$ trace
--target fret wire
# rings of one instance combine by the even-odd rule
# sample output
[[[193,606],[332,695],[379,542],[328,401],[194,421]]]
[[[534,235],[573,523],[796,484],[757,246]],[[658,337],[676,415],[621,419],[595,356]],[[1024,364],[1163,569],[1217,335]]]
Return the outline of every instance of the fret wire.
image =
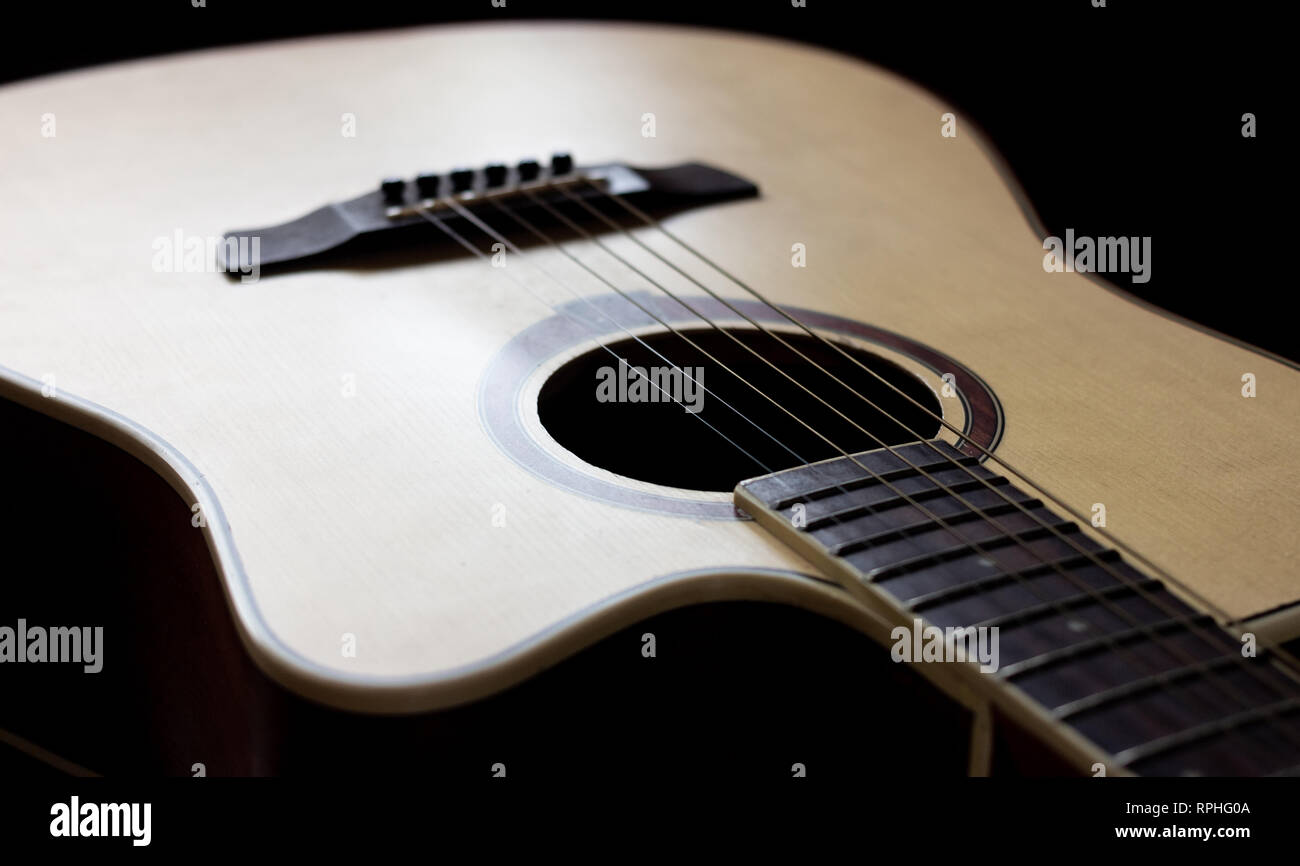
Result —
[[[874,568],[866,572],[865,579],[871,583],[882,583],[916,570],[921,566],[932,563],[939,564],[964,555],[969,548],[964,545],[955,545],[938,551],[932,551],[900,562]],[[989,545],[996,549],[1013,545],[1018,545],[1024,549],[1033,552],[1024,542],[1045,537],[1045,531],[1050,527],[1037,527],[1032,529],[1006,534],[987,541]],[[1040,599],[1046,603],[1050,603],[1050,599]],[[1028,582],[1024,582],[1025,587],[1029,586]],[[1050,565],[1049,561],[1042,564]]]
[[[909,467],[901,467],[897,469],[879,473],[878,477],[863,478],[837,486],[828,486],[816,488],[808,493],[779,500],[772,507],[776,510],[783,510],[798,502],[827,498],[837,491],[845,493],[875,485],[881,480],[899,480],[911,477],[917,477],[917,473]],[[954,460],[944,463],[929,464],[926,468],[937,471],[951,466],[958,461]],[[976,459],[972,457],[962,458],[973,464]]]
[[[647,225],[655,228],[669,237],[681,246],[737,285],[744,289],[769,308],[777,312],[812,336],[820,340],[887,385],[893,390],[907,398],[912,403],[932,417],[937,419],[941,424],[962,437],[962,441],[969,442],[991,459],[996,459],[993,454],[983,447],[967,439],[963,433],[955,428],[943,418],[920,404],[913,398],[875,372],[868,368],[858,360],[826,338],[816,333],[810,328],[775,305],[745,283],[739,280],[667,230],[657,221],[647,215],[639,209],[624,200],[622,196],[616,193],[611,193],[601,190],[593,185],[592,188],[605,197],[616,202],[639,218]],[[716,300],[743,317],[757,328],[763,331],[819,369],[829,377],[849,391],[857,396],[877,411],[914,435],[918,434],[891,416],[868,398],[854,390],[833,374],[826,370],[783,339],[740,311],[697,279],[651,248],[634,235],[626,228],[614,222],[587,203],[575,197],[569,191],[561,189],[562,194],[600,219],[613,229],[621,232],[641,247],[678,273],[698,286]],[[1051,494],[1043,487],[1033,482],[1002,460],[997,460],[999,464],[1015,473],[1020,478],[1039,490],[1078,520],[1086,520],[1082,516]],[[1260,673],[1256,671],[1243,659],[1237,659],[1238,663],[1258,679],[1280,694],[1286,694],[1279,690],[1276,684],[1264,679]],[[1293,663],[1296,661],[1284,650],[1269,642],[1270,648],[1274,650],[1275,654]],[[582,234],[599,246],[617,258],[621,258],[608,249],[604,244],[579,229]],[[695,311],[661,285],[660,289],[694,312],[707,322],[707,318]],[[648,281],[655,285],[659,285],[624,260],[626,264]],[[1286,730],[1287,735],[1300,744],[1300,737],[1294,731]],[[1162,570],[1155,569],[1171,582],[1182,587],[1178,582]],[[829,404],[822,400],[826,405],[846,420],[853,422]],[[1104,569],[1110,571],[1102,560],[1095,558],[1096,563]],[[1134,553],[1135,557],[1150,565],[1152,564],[1139,554]],[[1074,583],[1070,575],[1062,571],[1062,576]],[[1127,580],[1112,571],[1113,576],[1122,581]],[[893,449],[885,444],[885,448],[893,453]],[[1089,552],[1077,547],[1086,556]],[[1102,533],[1110,540],[1109,533]],[[1222,616],[1227,617],[1223,612],[1219,611]],[[755,352],[757,357],[763,358]],[[1125,545],[1125,549],[1132,550]],[[1205,601],[1198,596],[1198,600]],[[1062,536],[1063,540],[1069,541]]]
[[[981,585],[990,588],[1014,582],[1014,574],[997,573],[978,578],[972,581],[952,585],[917,596],[902,602],[909,610],[918,612],[927,608],[981,593]],[[1018,574],[1023,577],[1036,577],[1041,574],[1052,570],[1053,563],[1041,563],[1018,570]],[[1073,568],[1087,561],[1085,556],[1074,554],[1054,561],[1063,568]],[[1108,554],[1110,559],[1118,559],[1118,553],[1112,550],[1101,551]]]
[[[633,266],[621,257],[611,251],[597,240],[591,237],[591,235],[569,221],[547,204],[539,199],[530,192],[527,196],[539,205],[568,224],[580,234],[589,239],[592,240],[603,249],[632,269],[649,282],[659,287],[663,291],[671,297],[672,297],[697,316],[702,320],[722,332],[727,333],[718,326],[689,305],[683,302],[665,288],[647,277],[646,275]],[[762,393],[761,389],[754,388],[754,386],[742,377],[739,376],[724,364],[712,357],[709,353],[705,352],[697,345],[670,325],[649,311],[647,310],[639,304],[637,304],[635,300],[629,298],[627,299],[640,308],[649,315],[674,332],[684,340],[695,348],[707,357],[708,357],[724,369],[728,371],[732,376],[752,388],[758,393],[770,401],[776,406],[789,414],[787,410],[774,401],[767,395]],[[607,280],[606,280],[597,273],[582,262],[558,244],[533,228],[532,231],[544,240],[554,246],[578,264],[611,287],[613,289],[626,297],[627,295]],[[495,235],[500,239],[504,241],[505,239],[485,224],[475,218],[467,211],[460,207],[454,208],[463,216],[464,216],[472,221],[482,229],[490,233]],[[863,469],[873,476],[877,474],[862,464],[850,455],[840,449],[827,439],[816,431],[809,427],[810,432],[814,432],[813,433],[826,441],[842,453],[846,457],[859,465],[859,467]],[[495,200],[492,204],[514,219],[522,225],[528,226],[527,222],[518,217],[500,202]],[[894,487],[893,485],[886,482],[886,485],[898,495],[909,501],[912,501],[908,495]],[[968,541],[968,547],[983,552],[979,543],[971,541]],[[947,527],[947,521],[935,515],[931,515],[935,522]],[[901,458],[910,465],[915,470],[919,471],[928,478],[930,478],[928,474],[921,470],[905,458]],[[898,455],[887,445],[884,447],[897,457]],[[927,509],[917,505],[918,509],[925,513],[929,513]],[[962,534],[958,533],[953,533],[957,537],[966,540]],[[566,191],[561,190],[565,195],[571,198],[573,197]],[[741,346],[752,352],[754,351],[742,343]],[[807,390],[808,389],[800,383],[796,382],[794,383]],[[965,503],[965,500],[961,497],[955,497],[959,500]],[[961,465],[951,461],[949,465]],[[516,246],[513,251],[521,252]],[[585,203],[580,201],[578,202],[586,207]],[[728,334],[728,336],[732,336],[732,339],[737,339],[732,335]],[[887,413],[883,413],[886,417],[890,417]],[[795,418],[795,420],[802,422],[801,419]],[[757,356],[762,360],[767,361],[760,356]],[[834,411],[838,411],[826,404]],[[891,419],[897,423],[896,419]],[[907,429],[905,425],[900,425]],[[911,431],[911,432],[915,435],[915,431]],[[1030,550],[1031,554],[1035,553],[1031,550]],[[1069,575],[1065,575],[1069,580]],[[814,398],[818,395],[813,394]],[[870,436],[871,434],[867,433],[866,435]],[[808,392],[812,395],[812,391]],[[851,419],[847,419],[852,423]],[[965,504],[969,506],[969,502]],[[837,413],[842,415],[844,413]],[[943,485],[939,485],[938,486],[943,487]],[[791,378],[788,375],[787,378]],[[795,381],[792,378],[791,381]],[[928,445],[930,443],[924,443]],[[865,429],[863,432],[866,433]],[[1033,592],[1032,588],[1030,591]],[[805,424],[804,426],[809,426]]]
[[[1191,744],[1216,734],[1234,731],[1253,721],[1263,721],[1270,718],[1276,718],[1285,713],[1300,707],[1300,697],[1291,697],[1265,706],[1247,709],[1223,718],[1208,721],[1121,751],[1114,756],[1117,762],[1126,767],[1130,765]]]
[[[1202,674],[1203,671],[1189,667],[1181,667],[1135,680],[1053,707],[1051,711],[1054,718],[1063,721],[1082,714],[1117,702],[1145,691],[1153,690],[1166,683],[1173,683]],[[1227,656],[1217,656],[1204,662],[1206,668],[1218,668],[1232,664],[1232,659]]]
[[[1137,627],[1102,635],[1052,650],[1000,668],[995,675],[1005,680],[1010,680],[1027,672],[1040,670],[1083,655],[1089,655],[1100,649],[1108,649],[1108,642],[1129,643],[1138,638],[1148,637],[1148,632],[1166,632],[1175,630],[1179,627],[1188,627],[1190,632],[1190,624],[1196,620],[1213,622],[1213,618],[1207,613],[1184,619],[1171,619],[1143,627]]]
[[[1018,625],[1041,618],[1047,614],[1055,612],[1054,608],[1042,604],[993,617],[974,624],[976,628],[1002,627],[1011,624]],[[1109,597],[1135,591],[1137,584],[1143,584],[1149,587],[1159,587],[1161,582],[1152,578],[1147,578],[1132,585],[1121,583],[1102,588],[1096,591],[1099,596]],[[1094,595],[1086,593],[1059,599],[1059,604],[1069,609],[1095,601]]]
[[[829,553],[834,556],[843,557],[895,540],[922,534],[928,530],[933,530],[933,523],[925,520],[884,531],[866,537],[838,543],[827,548]],[[964,511],[945,517],[951,524],[960,525],[972,522],[985,516],[972,511]],[[987,513],[1005,512],[1005,506],[994,506],[989,508]],[[815,529],[810,523],[808,528],[810,532]],[[884,513],[889,509],[885,509],[874,513]]]
[[[808,521],[805,527],[808,531],[814,531],[829,523],[841,523],[845,520],[877,513],[896,507],[897,500],[891,499],[884,502],[865,505],[849,506],[817,517]],[[941,498],[947,495],[947,491],[937,488],[932,488],[912,494],[922,501]],[[960,491],[975,489],[975,483],[967,481],[951,485],[952,489]],[[1041,501],[1031,500],[1041,505]],[[1002,483],[1010,483],[1004,479]],[[785,509],[773,509],[782,511]]]

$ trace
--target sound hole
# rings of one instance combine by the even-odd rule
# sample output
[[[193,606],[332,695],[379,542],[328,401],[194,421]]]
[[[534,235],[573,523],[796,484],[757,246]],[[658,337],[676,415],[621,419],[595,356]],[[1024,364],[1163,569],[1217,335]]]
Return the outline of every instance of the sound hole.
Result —
[[[850,453],[933,437],[938,431],[939,402],[934,393],[910,372],[877,355],[841,344],[852,357],[925,407],[930,416],[822,341],[804,334],[781,334],[796,352],[759,330],[735,328],[726,331],[776,366],[776,370],[716,329],[681,329],[700,349],[670,331],[641,337],[646,346],[630,338],[606,344],[614,354],[598,347],[566,363],[546,380],[537,398],[540,422],[557,442],[584,461],[626,477],[673,487],[711,491],[731,491],[743,479]],[[854,393],[864,396],[883,411],[876,410]],[[675,364],[692,378],[671,369]]]

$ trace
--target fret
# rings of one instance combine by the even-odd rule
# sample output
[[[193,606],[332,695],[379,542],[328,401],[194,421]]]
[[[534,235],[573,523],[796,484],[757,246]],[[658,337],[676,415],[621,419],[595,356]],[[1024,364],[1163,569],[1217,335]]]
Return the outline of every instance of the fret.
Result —
[[[957,590],[989,580],[984,589],[965,593],[943,606],[931,606],[925,616],[937,620],[969,622],[1036,603],[1045,595],[1068,595],[1077,589],[1065,575],[1085,584],[1100,587],[1131,578],[1118,567],[1120,562],[1098,563],[1091,560],[1090,555],[1102,556],[1102,551],[1085,536],[1067,534],[1068,542],[1052,536],[1043,541],[1031,541],[1024,545],[1001,549],[992,557],[973,551],[967,556],[895,577],[883,586],[893,595],[904,601],[935,595],[945,589]],[[1052,568],[1049,563],[1071,561],[1077,563],[1064,573]],[[1086,551],[1081,554],[1070,542]],[[1032,574],[1027,579],[1020,574]]]
[[[1182,669],[1220,658],[1232,659],[1234,666],[1241,653],[1230,637],[1215,627],[1160,632],[1155,639],[1138,639],[1109,651],[1091,653],[1062,663],[1023,673],[1014,679],[1014,685],[1048,710],[1131,683],[1150,675]]]
[[[786,509],[801,499],[813,500],[847,490],[867,488],[881,483],[881,479],[893,482],[921,476],[919,470],[908,465],[904,458],[930,475],[959,466],[975,467],[978,461],[943,442],[935,442],[933,449],[929,444],[921,443],[895,447],[896,456],[884,450],[870,451],[811,464],[744,482],[746,491],[778,510]]]
[[[1078,731],[1110,752],[1116,754],[1187,731],[1194,730],[1234,715],[1275,704],[1281,696],[1294,696],[1294,690],[1279,691],[1280,683],[1255,659],[1243,659],[1238,656],[1232,663],[1211,673],[1200,671],[1163,687],[1148,690],[1075,716],[1069,723]]]
[[[830,499],[807,503],[799,502],[779,512],[794,524],[798,509],[802,509],[804,520],[801,528],[806,532],[818,533],[820,539],[846,539],[915,521],[932,519],[927,513],[942,517],[972,513],[971,505],[983,510],[990,506],[1007,504],[1005,499],[997,498],[997,492],[986,490],[970,491],[957,500],[949,491],[933,488],[901,496],[885,487],[838,494]],[[1026,496],[1013,491],[1004,495],[1023,503],[1033,502]],[[845,506],[845,500],[853,500],[852,506]]]
[[[1007,479],[999,477],[945,480],[936,476],[935,482],[918,475],[911,479],[911,484],[899,482],[893,484],[906,498],[883,486],[873,496],[863,496],[853,490],[806,502],[798,502],[780,511],[793,519],[794,508],[801,503],[804,507],[805,528],[812,531],[862,515],[886,509],[908,505],[909,501],[927,503],[936,500],[945,501],[954,493],[963,494],[963,498],[970,499],[967,493],[985,492],[989,486],[996,488],[1010,486]],[[1011,490],[1004,495],[1014,498],[1017,491]],[[944,484],[943,488],[928,486],[934,483]]]
[[[1109,599],[1126,594],[1158,588],[1162,585],[1156,580],[1147,578],[1133,583],[1117,583],[1105,588],[1077,594],[1069,597],[1042,602],[1036,605],[974,623],[976,628],[993,627],[1001,628],[1056,614],[1062,609],[1068,610],[1096,603],[1102,599]]]
[[[936,440],[830,460],[743,482],[736,489],[736,504],[831,574],[851,573],[860,584],[874,585],[899,611],[943,628],[995,630],[1000,656],[995,676],[1011,689],[1010,699],[1033,702],[1126,766],[1160,774],[1288,771],[1300,767],[1300,733],[1287,734],[1266,723],[1300,714],[1300,687],[1262,659],[1242,659],[1239,644],[1208,615],[1200,613],[1041,501],[950,445]]]
[[[943,520],[943,524],[916,509],[909,508],[901,512],[893,512],[875,526],[875,534],[835,543],[829,540],[844,535],[853,536],[863,529],[859,522],[847,523],[835,528],[833,532],[820,534],[819,538],[828,548],[832,555],[843,556],[871,548],[877,548],[886,543],[930,532],[940,531],[942,527],[950,528],[1016,513],[1022,506],[1018,503],[1004,503],[975,510],[953,511],[949,509],[932,509],[932,513]],[[907,520],[915,514],[917,519]]]
[[[1009,622],[999,628],[1001,653],[1004,664],[1014,663],[1040,654],[1047,649],[1071,646],[1083,640],[1119,633],[1134,627],[1150,626],[1186,615],[1176,607],[1169,606],[1175,599],[1162,590],[1145,589],[1141,592],[1122,593],[1109,597],[1102,597],[1100,593],[1073,607],[1046,611],[1033,618]]]
[[[1114,584],[1115,578],[1099,567],[1091,564],[1094,558],[1109,565],[1118,562],[1119,554],[1112,550],[1101,550],[1092,555],[1078,554],[1048,561],[1035,566],[1010,572],[1000,572],[979,576],[973,580],[952,584],[936,590],[904,599],[904,604],[912,612],[932,612],[932,618],[941,618],[940,610],[953,607],[956,603],[973,597],[978,601],[984,602],[995,597],[998,589],[1015,589],[1022,595],[1026,604],[1034,595],[1025,585],[1031,581],[1038,587],[1048,582],[1032,580],[1043,576],[1057,579],[1062,585],[1068,582],[1061,572],[1077,577],[1087,574],[1090,566],[1092,572],[1101,577],[1100,581],[1084,579],[1091,585],[1100,586]],[[971,617],[956,617],[967,622]]]
[[[869,472],[862,469],[855,462],[843,468],[841,472],[829,473],[816,479],[816,486],[801,489],[796,492],[787,494],[786,498],[780,501],[779,507],[785,508],[799,501],[815,501],[845,491],[853,491],[876,487],[888,482],[896,486],[911,479],[924,479],[921,470],[930,475],[946,466],[951,466],[949,462],[928,464],[918,462],[917,469],[904,464],[888,469],[871,468]],[[969,457],[969,462],[973,465],[974,459]]]
[[[1129,770],[1144,775],[1223,776],[1234,775],[1265,776],[1300,763],[1300,744],[1297,740],[1296,731],[1300,718],[1294,710],[1284,711],[1277,715],[1264,715],[1239,726],[1211,733],[1177,747],[1129,764]]]
[[[996,675],[1005,680],[1011,680],[1028,672],[1063,663],[1089,654],[1106,650],[1113,645],[1122,645],[1172,631],[1196,627],[1214,626],[1214,619],[1205,613],[1187,618],[1172,619],[1159,623],[1134,627],[1120,632],[1101,635],[1049,651],[1000,668]]]
[[[1086,696],[1060,705],[1052,709],[1053,717],[1064,722],[1075,716],[1107,706],[1127,698],[1190,678],[1229,667],[1238,662],[1234,656],[1215,656],[1197,665],[1158,672],[1102,691],[1094,692]]]
[[[1126,766],[1150,759],[1166,752],[1186,746],[1220,733],[1228,732],[1254,721],[1262,721],[1268,717],[1290,712],[1300,708],[1300,697],[1291,697],[1265,706],[1252,708],[1190,728],[1121,751],[1114,756],[1116,763]]]
[[[875,477],[865,476],[832,488],[803,489],[796,495],[777,501],[774,507],[784,512],[797,503],[802,503],[808,513],[831,511],[845,505],[855,505],[867,501],[887,501],[904,496],[942,496],[948,491],[967,485],[976,488],[985,484],[1001,485],[1007,483],[1006,479],[977,464],[951,464],[941,467],[920,462],[917,469],[905,467]]]
[[[1000,528],[984,521],[973,526],[979,533],[974,536],[959,536],[942,528],[935,530],[959,542],[942,548],[913,556],[885,565],[879,565],[865,569],[864,580],[873,583],[881,583],[928,565],[950,562],[964,557],[979,556],[988,563],[986,567],[998,565],[998,550],[1014,546],[1029,551],[1024,542],[1047,540],[1056,542],[1059,546],[1053,550],[1059,556],[1073,549],[1055,537],[1055,533],[1069,534],[1079,531],[1073,524],[1059,523],[1027,529],[1010,535],[1002,534]],[[845,558],[857,565],[863,561],[870,561],[856,554]],[[982,551],[975,549],[972,544],[978,544]]]

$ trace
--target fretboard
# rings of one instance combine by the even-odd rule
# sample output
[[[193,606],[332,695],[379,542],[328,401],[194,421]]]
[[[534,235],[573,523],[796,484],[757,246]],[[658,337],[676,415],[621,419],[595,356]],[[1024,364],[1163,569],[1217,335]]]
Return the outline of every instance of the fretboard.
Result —
[[[968,676],[995,677],[998,699],[1073,730],[1104,756],[1108,767],[1154,775],[1293,775],[1300,771],[1300,686],[1262,650],[1247,658],[1238,639],[1171,593],[1168,588],[1001,476],[945,442],[935,440],[841,457],[742,482],[736,489],[737,505],[868,604],[886,611],[900,627],[997,629],[998,667],[982,673],[975,662],[954,662]]]

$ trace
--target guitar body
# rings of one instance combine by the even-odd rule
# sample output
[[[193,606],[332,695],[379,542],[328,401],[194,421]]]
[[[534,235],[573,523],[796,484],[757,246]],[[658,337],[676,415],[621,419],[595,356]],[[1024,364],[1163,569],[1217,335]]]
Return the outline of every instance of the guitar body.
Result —
[[[1296,534],[1300,472],[1290,428],[1300,416],[1300,373],[1293,365],[1180,322],[1078,273],[1045,271],[1041,232],[972,123],[958,116],[956,137],[940,135],[948,105],[880,69],[808,47],[746,36],[651,27],[552,25],[455,27],[265,45],[135,62],[0,89],[5,131],[0,226],[13,252],[0,279],[0,396],[110,441],[155,469],[191,506],[174,530],[204,537],[246,653],[271,679],[311,701],[363,713],[418,713],[470,702],[520,682],[610,632],[667,609],[721,599],[777,601],[837,618],[887,643],[892,616],[862,603],[755,522],[733,513],[731,493],[652,483],[593,466],[552,437],[538,415],[538,392],[560,365],[627,335],[614,325],[584,341],[547,337],[558,312],[477,258],[444,252],[268,275],[250,283],[158,264],[156,239],[217,237],[235,225],[274,225],[374,186],[379,177],[572,149],[581,161],[655,166],[702,160],[754,181],[761,195],[675,214],[663,226],[777,304],[818,317],[819,329],[908,370],[959,430],[986,416],[989,450],[1086,516],[1104,504],[1107,531],[1181,582],[1170,591],[1284,641],[1300,634]],[[505,270],[559,305],[611,293],[544,244],[507,257]],[[753,301],[715,271],[648,229],[641,237],[729,299]],[[980,404],[943,397],[944,361],[970,373],[991,395]],[[654,290],[582,241],[570,248],[632,291]],[[645,252],[613,236],[604,241],[630,258]],[[38,135],[43,114],[56,116],[57,135]],[[1258,396],[1243,397],[1243,375],[1252,374]],[[665,329],[639,321],[628,330],[650,335]],[[678,277],[683,297],[704,294]],[[654,462],[678,446],[666,436]]]

